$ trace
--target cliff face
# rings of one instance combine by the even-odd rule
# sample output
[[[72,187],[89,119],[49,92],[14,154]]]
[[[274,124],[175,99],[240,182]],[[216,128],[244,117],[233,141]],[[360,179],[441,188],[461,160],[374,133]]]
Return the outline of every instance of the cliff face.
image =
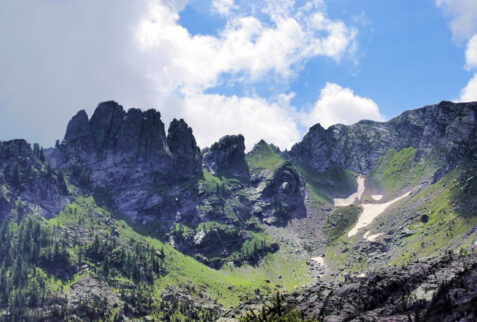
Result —
[[[350,169],[358,173],[366,174],[376,165],[378,160],[390,148],[397,150],[407,147],[417,148],[422,156],[427,153],[433,148],[439,146],[446,149],[445,165],[449,169],[465,156],[477,159],[477,103],[454,103],[445,101],[438,104],[406,112],[387,122],[362,121],[350,126],[334,125],[325,130],[320,124],[313,126],[301,141],[294,146],[289,153],[290,158],[307,165],[318,171],[323,171],[335,165]]]
[[[209,170],[218,174],[230,171],[241,172],[246,169],[245,160],[245,141],[243,135],[229,135],[221,138],[218,142],[214,143],[211,147],[204,150],[204,161]]]
[[[143,171],[165,173],[170,169],[172,157],[167,145],[164,125],[160,119],[160,114],[153,110],[143,112],[134,108],[125,113],[122,106],[114,102],[100,103],[89,121],[86,111],[79,111],[68,124],[64,140],[61,145],[54,150],[47,153],[47,159],[54,167],[65,168],[76,164],[85,165],[93,171],[93,181],[98,184],[107,184],[109,180],[114,180],[117,176],[132,175],[137,174],[139,169],[134,169],[135,165]]]
[[[61,145],[46,153],[46,158],[55,168],[64,169],[80,168],[86,182],[94,187],[104,188],[110,195],[119,209],[133,218],[145,213],[150,213],[150,209],[161,204],[165,196],[154,188],[158,186],[171,187],[181,181],[188,180],[201,174],[201,155],[191,130],[183,120],[173,120],[166,136],[160,113],[152,109],[144,112],[138,109],[125,110],[117,102],[110,101],[99,104],[90,120],[85,111],[78,112],[68,124],[66,134]]]
[[[67,187],[62,174],[56,171],[44,162],[43,151],[36,147],[33,151],[29,144],[23,140],[14,140],[6,142],[0,142],[0,220],[10,214],[16,214],[20,216],[30,212],[38,214],[48,218],[52,217],[62,210],[66,204],[70,201],[70,193]]]

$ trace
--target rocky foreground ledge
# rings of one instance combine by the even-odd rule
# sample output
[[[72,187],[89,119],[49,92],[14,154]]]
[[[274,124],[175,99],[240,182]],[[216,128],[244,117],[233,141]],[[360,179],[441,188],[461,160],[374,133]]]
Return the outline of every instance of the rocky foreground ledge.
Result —
[[[477,253],[469,255],[456,255],[448,254],[440,258],[433,258],[423,262],[414,262],[402,267],[392,267],[383,269],[378,272],[369,273],[363,277],[351,277],[340,283],[319,281],[311,287],[288,294],[283,295],[283,307],[287,310],[295,310],[306,319],[329,322],[344,321],[477,321]],[[218,321],[237,321],[251,310],[260,310],[263,304],[258,302],[249,302],[228,313]]]

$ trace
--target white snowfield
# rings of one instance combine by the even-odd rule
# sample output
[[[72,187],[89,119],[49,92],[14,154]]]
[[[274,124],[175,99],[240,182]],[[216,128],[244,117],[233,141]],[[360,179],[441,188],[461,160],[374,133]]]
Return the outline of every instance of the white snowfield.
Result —
[[[363,211],[359,217],[358,221],[354,227],[348,232],[348,237],[354,236],[360,229],[364,228],[369,225],[372,221],[382,213],[390,206],[400,200],[408,196],[412,192],[410,191],[403,195],[388,202],[379,204],[362,204]]]
[[[360,200],[363,193],[364,193],[365,189],[365,180],[363,176],[359,176],[357,179],[358,187],[357,192],[356,192],[349,196],[350,197],[339,199],[341,198],[333,199],[335,206],[340,206],[345,207],[351,205],[355,202],[356,199]]]
[[[347,234],[348,238],[353,236],[360,230],[367,227],[370,223],[390,206],[400,200],[408,196],[412,192],[410,191],[390,201],[383,203],[362,203],[363,210],[359,217],[357,222],[353,228]],[[361,197],[365,190],[365,179],[362,175],[357,178],[358,187],[357,191],[348,197],[346,198],[339,198],[333,199],[335,206],[345,207],[353,204],[356,200],[360,201]],[[373,234],[369,231],[362,237],[366,240],[372,242],[384,234],[378,233]],[[324,257],[312,257],[311,259],[320,265],[325,265]],[[377,202],[382,199],[384,195],[370,195]]]

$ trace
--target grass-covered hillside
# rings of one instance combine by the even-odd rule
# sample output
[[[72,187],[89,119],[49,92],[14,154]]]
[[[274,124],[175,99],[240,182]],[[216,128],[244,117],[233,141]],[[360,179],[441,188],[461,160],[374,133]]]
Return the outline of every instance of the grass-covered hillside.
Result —
[[[16,320],[22,317],[57,319],[63,318],[80,319],[119,319],[148,317],[186,320],[211,319],[223,309],[235,306],[246,299],[255,297],[259,294],[270,294],[278,289],[289,290],[308,282],[305,264],[286,255],[284,250],[267,256],[256,266],[245,265],[239,268],[229,265],[217,271],[177,251],[167,243],[141,234],[124,218],[98,206],[92,197],[78,197],[56,217],[49,220],[33,215],[12,215],[3,222],[0,231],[0,301],[1,315],[6,319]]]
[[[372,169],[367,178],[367,183],[369,190],[380,194],[384,194],[386,199],[391,199],[406,189],[413,188],[422,183],[432,183],[434,174],[439,168],[443,166],[443,161],[439,158],[442,148],[436,147],[428,154],[423,157],[418,155],[417,148],[409,147],[397,151],[393,149],[389,149],[384,156],[380,158],[376,167]]]
[[[389,207],[366,227],[353,236],[348,237],[347,233],[352,226],[353,216],[346,216],[346,221],[340,218],[339,214],[350,212],[355,206],[345,208],[339,207],[328,217],[331,224],[323,231],[329,235],[332,234],[333,240],[327,248],[326,258],[330,266],[344,275],[351,273],[361,274],[367,271],[390,265],[403,265],[416,260],[424,260],[429,257],[440,256],[448,252],[466,252],[475,247],[477,219],[477,172],[475,166],[471,163],[464,161],[453,170],[435,182],[431,170],[439,164],[438,160],[432,158],[432,153],[423,160],[415,160],[415,149],[410,148],[399,151],[389,151],[370,174],[367,179],[371,184],[370,189],[365,192],[368,197],[363,202],[373,202],[369,195],[378,191],[375,184],[379,184],[380,192],[384,194],[384,202],[406,191],[411,191],[410,195]],[[377,236],[371,240],[366,239],[366,234]]]

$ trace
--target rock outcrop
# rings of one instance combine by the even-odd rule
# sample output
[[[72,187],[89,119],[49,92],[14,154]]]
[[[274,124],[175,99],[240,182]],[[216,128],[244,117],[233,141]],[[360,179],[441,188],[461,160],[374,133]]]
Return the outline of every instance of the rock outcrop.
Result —
[[[415,262],[401,268],[385,268],[362,277],[346,277],[346,281],[338,283],[321,281],[312,286],[284,296],[281,308],[284,312],[291,310],[302,312],[305,318],[328,322],[351,321],[475,321],[477,317],[477,255],[448,257],[430,259],[426,262]],[[243,316],[249,310],[261,306],[253,303],[248,303],[225,315],[229,318]]]
[[[70,195],[64,179],[62,173],[56,171],[44,162],[43,150],[36,145],[34,150],[25,140],[11,140],[13,141],[0,142],[0,220],[5,217],[13,213],[22,216],[32,212],[48,218],[53,216],[60,212],[70,200]]]
[[[171,123],[168,130],[167,141],[168,146],[173,156],[173,168],[176,173],[186,177],[202,174],[202,157],[201,152],[195,141],[192,130],[183,119],[178,120],[174,119]]]
[[[195,177],[201,174],[201,155],[190,127],[182,120],[171,122],[167,138],[160,113],[152,109],[144,112],[138,109],[130,109],[126,112],[122,106],[112,101],[100,103],[90,120],[85,112],[81,111],[69,122],[64,140],[59,146],[46,152],[47,160],[56,168],[79,172],[78,176],[88,189],[96,189],[108,194],[107,198],[113,200],[116,207],[136,220],[145,216],[150,220],[156,220],[166,213],[170,217],[165,222],[172,222],[175,215],[176,205],[163,204],[168,197],[166,187],[170,189],[181,182]]]
[[[131,109],[126,112],[122,106],[113,101],[109,101],[99,104],[89,121],[85,111],[81,111],[69,122],[64,139],[60,147],[48,155],[51,163],[59,167],[67,166],[76,163],[88,164],[92,168],[101,168],[115,166],[125,167],[135,164],[145,164],[152,170],[165,173],[170,169],[172,157],[168,145],[160,113],[152,109],[144,112],[138,109]]]
[[[246,167],[245,158],[245,150],[244,137],[241,135],[229,135],[221,138],[219,142],[215,143],[209,148],[204,150],[204,161],[209,168],[215,173],[221,173],[229,171],[238,171],[239,173],[243,173]]]
[[[265,179],[260,180],[256,190],[258,193],[255,200],[254,207],[254,213],[266,223],[280,226],[285,225],[291,218],[298,218],[306,216],[306,212],[304,204],[305,188],[305,183],[294,168],[290,164],[286,163]]]
[[[450,169],[465,155],[477,160],[477,103],[455,103],[444,101],[441,103],[406,112],[387,122],[361,121],[351,126],[338,124],[325,129],[319,124],[312,126],[302,141],[294,146],[289,153],[290,158],[311,167],[316,170],[323,171],[332,166],[341,166],[352,170],[358,173],[366,174],[376,165],[378,160],[388,149],[393,148],[397,150],[407,147],[415,147],[423,154],[428,153],[433,147],[440,147],[445,149],[446,172]]]

